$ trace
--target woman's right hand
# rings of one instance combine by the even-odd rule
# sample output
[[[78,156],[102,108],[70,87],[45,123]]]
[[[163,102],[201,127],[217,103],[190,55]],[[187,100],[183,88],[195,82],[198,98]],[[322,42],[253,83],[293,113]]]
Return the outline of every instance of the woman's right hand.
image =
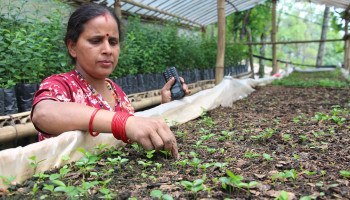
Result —
[[[142,145],[145,150],[163,150],[171,152],[173,157],[177,160],[179,158],[177,145],[175,136],[174,135],[167,124],[166,124],[164,120],[158,119],[145,118],[143,117],[132,116],[128,118],[125,128],[126,135],[129,139]]]

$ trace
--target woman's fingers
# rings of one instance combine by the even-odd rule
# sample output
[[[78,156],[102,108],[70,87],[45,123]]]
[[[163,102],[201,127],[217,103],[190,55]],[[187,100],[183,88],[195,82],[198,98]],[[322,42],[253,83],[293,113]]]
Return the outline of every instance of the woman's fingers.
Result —
[[[131,117],[127,120],[126,129],[126,134],[128,138],[142,145],[145,150],[162,150],[170,151],[174,157],[174,158],[178,158],[178,150],[175,137],[164,120],[156,119],[151,119],[139,117]]]

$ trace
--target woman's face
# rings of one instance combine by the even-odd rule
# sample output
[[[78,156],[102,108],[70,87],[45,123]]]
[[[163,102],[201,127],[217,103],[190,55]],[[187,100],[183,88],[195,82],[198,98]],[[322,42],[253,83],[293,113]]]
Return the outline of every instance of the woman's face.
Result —
[[[80,35],[77,42],[75,43],[72,41],[68,41],[68,48],[71,55],[76,61],[76,67],[78,71],[82,73],[85,78],[92,79],[103,79],[110,75],[115,68],[117,64],[119,56],[120,49],[119,40],[119,32],[116,20],[109,14],[104,14],[91,19],[85,23],[83,32]]]

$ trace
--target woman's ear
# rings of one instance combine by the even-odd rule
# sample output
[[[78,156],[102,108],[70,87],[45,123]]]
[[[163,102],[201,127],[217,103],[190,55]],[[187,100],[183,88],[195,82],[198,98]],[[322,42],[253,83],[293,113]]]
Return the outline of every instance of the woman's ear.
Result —
[[[75,46],[76,48],[76,43],[71,40],[68,40],[67,43],[67,47],[70,54],[73,58],[76,58],[76,51]]]

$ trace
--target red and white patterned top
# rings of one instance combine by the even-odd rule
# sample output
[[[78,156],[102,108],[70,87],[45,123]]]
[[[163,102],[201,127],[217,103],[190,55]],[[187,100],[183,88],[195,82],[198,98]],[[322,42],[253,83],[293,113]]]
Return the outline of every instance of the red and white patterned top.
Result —
[[[38,91],[35,93],[33,102],[32,111],[36,104],[42,100],[49,99],[62,102],[74,102],[85,105],[97,108],[101,108],[106,110],[127,112],[131,114],[135,112],[127,96],[116,83],[107,78],[106,77],[106,81],[111,85],[114,92],[117,96],[120,102],[116,102],[114,110],[111,108],[106,101],[104,101],[101,95],[97,93],[96,97],[93,94],[91,88],[83,78],[73,69],[71,72],[53,75],[45,79],[41,84]],[[38,131],[38,136],[39,142],[47,138],[54,137],[58,135],[47,134],[42,131],[36,127]]]

